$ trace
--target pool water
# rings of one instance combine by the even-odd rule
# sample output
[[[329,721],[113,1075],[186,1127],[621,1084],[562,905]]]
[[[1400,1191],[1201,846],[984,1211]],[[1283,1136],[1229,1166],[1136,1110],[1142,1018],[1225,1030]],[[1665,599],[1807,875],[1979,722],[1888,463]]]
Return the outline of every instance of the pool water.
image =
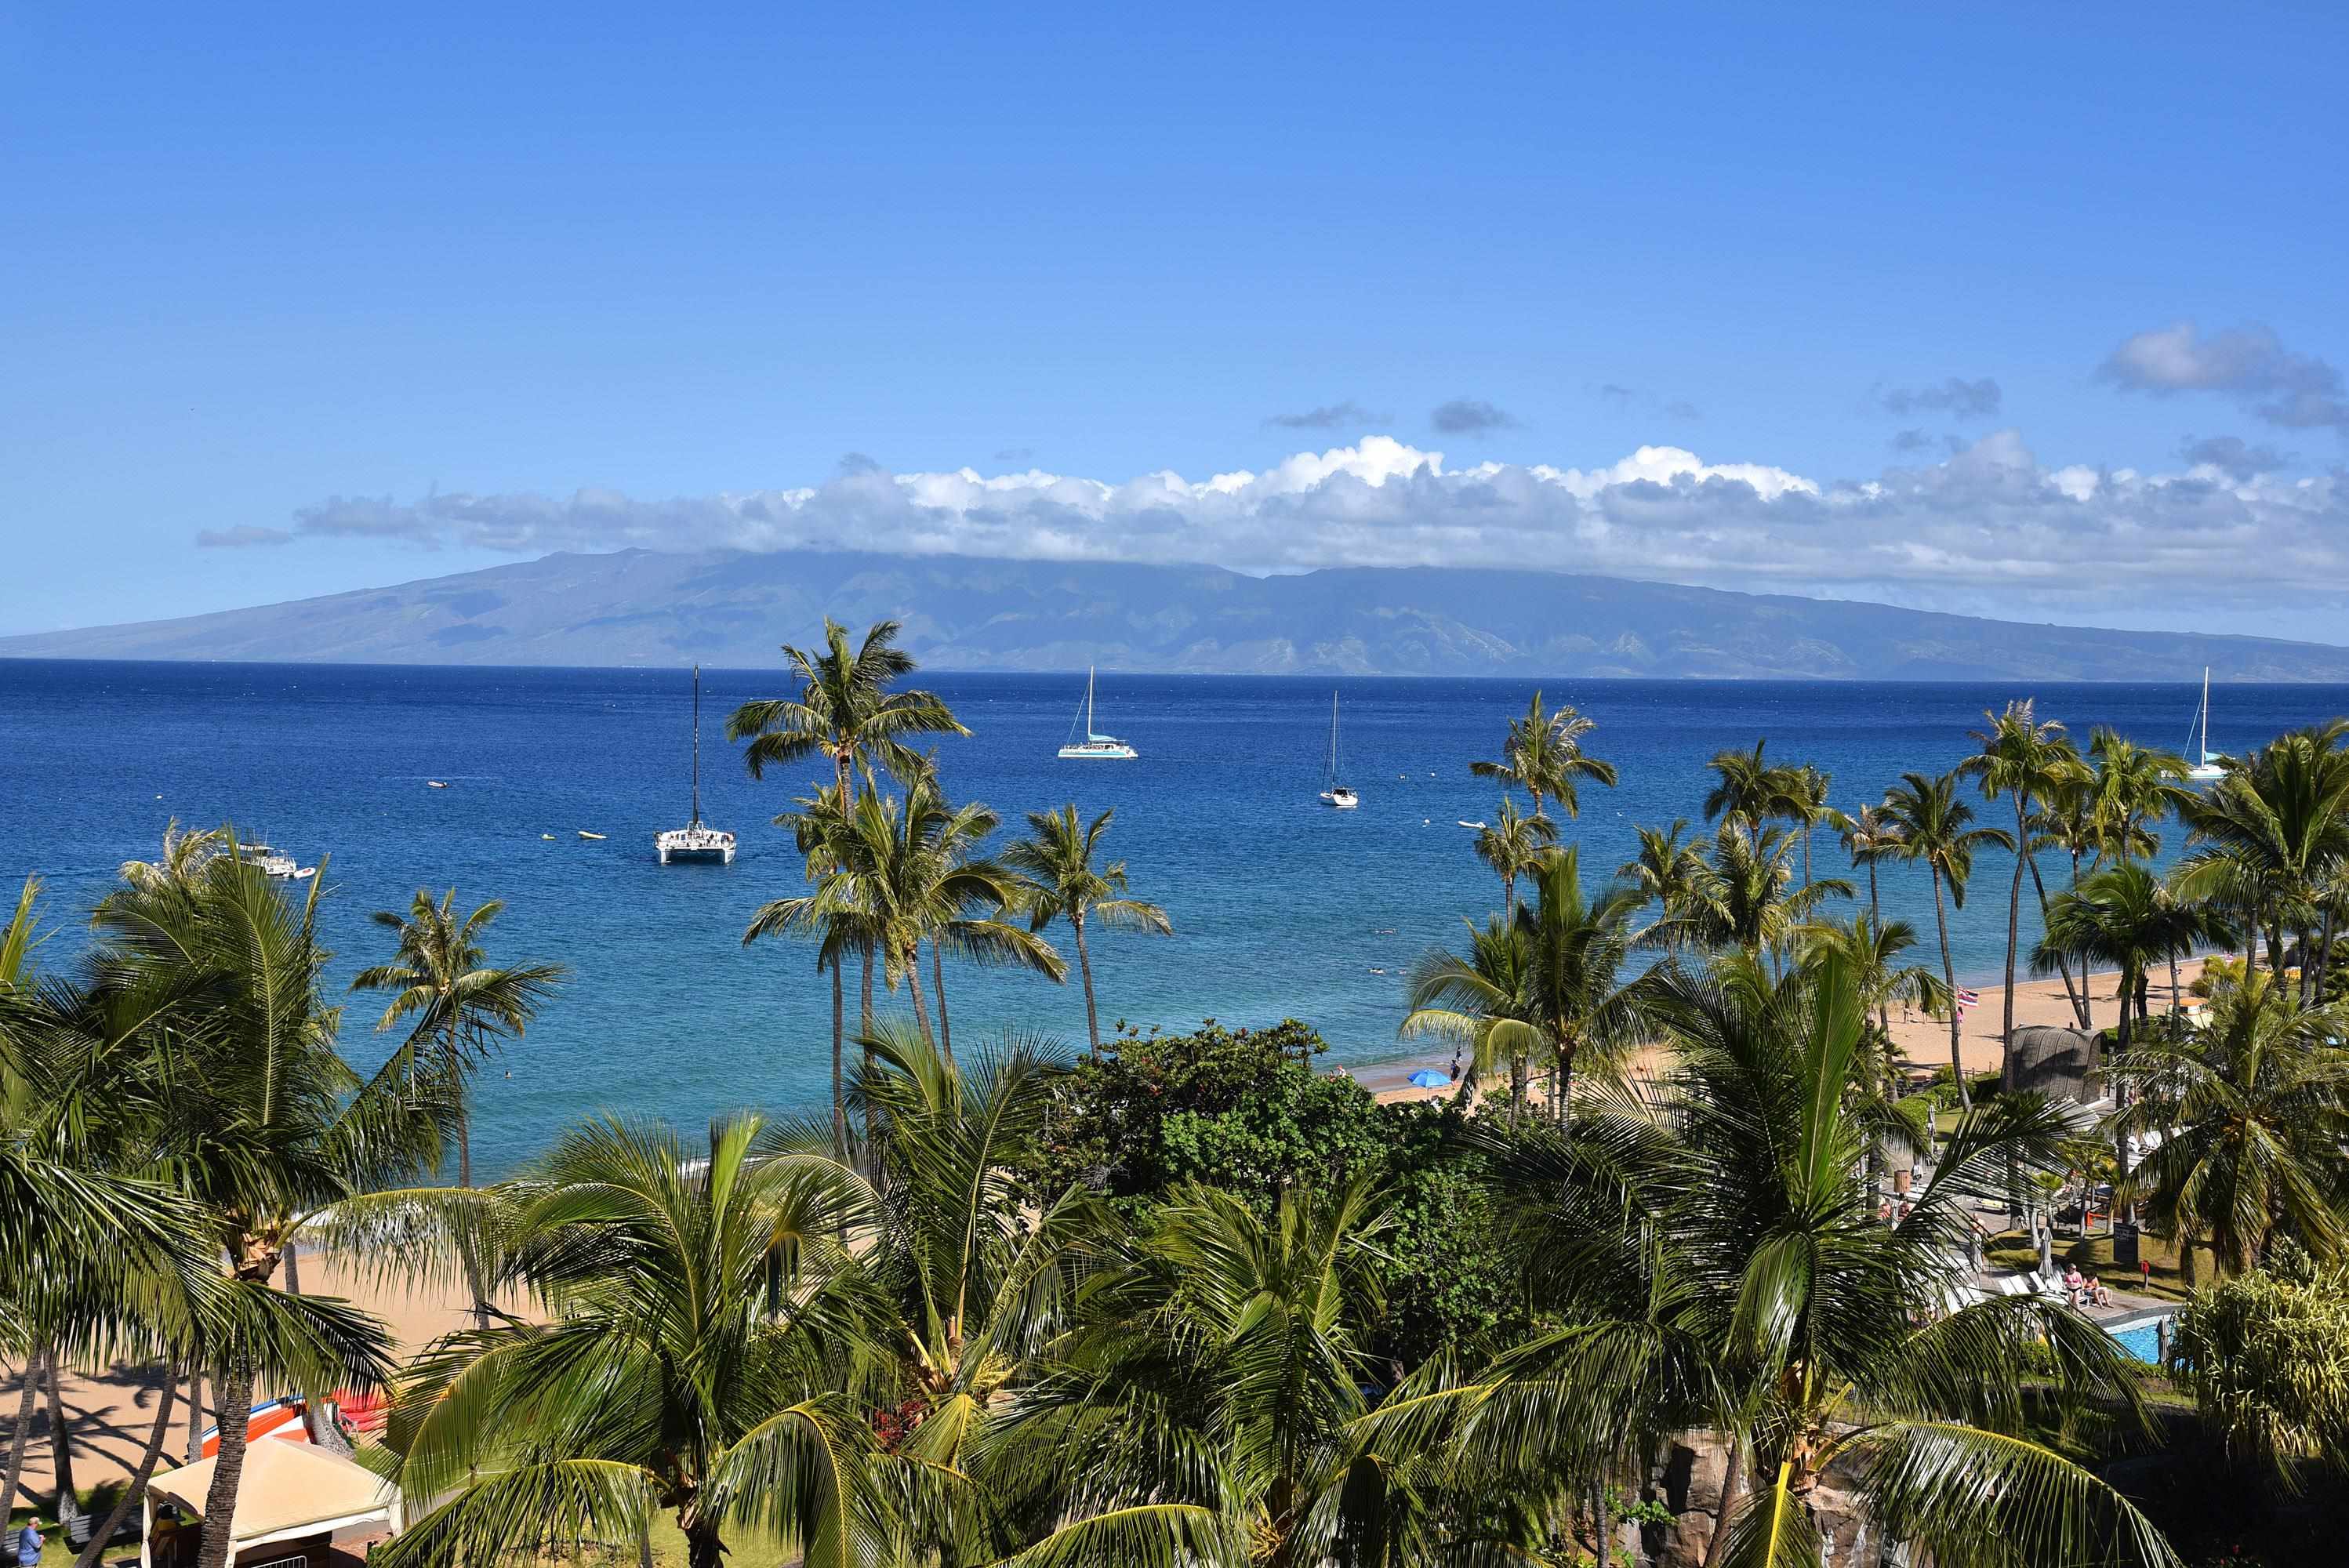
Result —
[[[2138,1360],[2149,1364],[2158,1364],[2159,1359],[2158,1325],[2169,1320],[2167,1314],[2147,1318],[2120,1326],[2107,1328],[2106,1332],[2127,1354]]]

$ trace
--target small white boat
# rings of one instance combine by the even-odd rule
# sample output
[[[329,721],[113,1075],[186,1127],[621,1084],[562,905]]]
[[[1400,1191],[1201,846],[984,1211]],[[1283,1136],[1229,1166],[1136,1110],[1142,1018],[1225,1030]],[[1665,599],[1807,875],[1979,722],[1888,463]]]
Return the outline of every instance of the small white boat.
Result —
[[[1488,824],[1481,820],[1473,821],[1464,820],[1456,820],[1456,825],[1465,829],[1482,830],[1487,828]]]
[[[427,779],[428,788],[438,789],[444,789],[450,787],[446,782],[436,779]]]
[[[585,830],[577,830],[577,835],[581,840],[600,841],[606,839],[607,835]]]
[[[736,837],[731,831],[711,828],[701,822],[698,806],[698,665],[694,667],[692,747],[692,809],[688,824],[681,829],[664,830],[656,836],[656,848],[660,863],[709,863],[730,864],[736,851]]]
[[[2201,703],[2198,717],[2195,752],[2198,760],[2189,769],[2188,778],[2194,782],[2210,782],[2224,778],[2226,771],[2223,757],[2209,751],[2209,669],[2206,665]]]
[[[542,841],[554,841],[556,836],[551,833],[542,833]]]
[[[1333,689],[1331,726],[1324,788],[1319,796],[1322,801],[1336,810],[1353,810],[1359,806],[1359,797],[1351,788],[1340,781],[1339,758],[1339,696]]]
[[[1089,666],[1086,699],[1080,717],[1086,738],[1081,743],[1073,739],[1076,721],[1072,721],[1071,740],[1059,748],[1057,755],[1061,759],[1133,759],[1139,756],[1137,750],[1124,740],[1094,732],[1094,673]]]
[[[247,864],[258,869],[267,877],[283,880],[296,880],[304,874],[294,859],[276,851],[267,843],[246,843],[238,846],[240,858]]]

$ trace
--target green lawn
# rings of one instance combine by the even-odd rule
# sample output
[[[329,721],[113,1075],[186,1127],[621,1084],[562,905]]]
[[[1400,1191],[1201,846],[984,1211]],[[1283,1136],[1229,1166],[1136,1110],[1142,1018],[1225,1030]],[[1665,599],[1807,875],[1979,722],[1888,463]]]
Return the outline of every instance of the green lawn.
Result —
[[[2181,1303],[2192,1293],[2178,1273],[2177,1253],[2166,1238],[2140,1233],[2139,1257],[2152,1265],[2149,1280],[2138,1271],[2124,1271],[2112,1265],[2113,1240],[2103,1233],[2085,1240],[2058,1240],[2054,1253],[2059,1266],[2069,1264],[2095,1275],[2110,1288],[2166,1302]],[[2011,1232],[1992,1239],[1985,1248],[1985,1258],[1992,1268],[2011,1271],[2035,1268],[2038,1255],[2024,1233]],[[2197,1249],[2199,1277],[2207,1283],[2214,1274],[2207,1249]]]

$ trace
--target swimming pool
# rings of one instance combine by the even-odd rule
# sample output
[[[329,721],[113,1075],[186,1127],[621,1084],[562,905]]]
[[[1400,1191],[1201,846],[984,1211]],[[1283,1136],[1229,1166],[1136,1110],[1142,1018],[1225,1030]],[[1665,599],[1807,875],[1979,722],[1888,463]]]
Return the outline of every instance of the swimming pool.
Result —
[[[2170,1320],[2174,1315],[2168,1312],[2156,1312],[2114,1322],[2106,1326],[2106,1332],[2128,1354],[2137,1360],[2149,1364],[2158,1364],[2160,1357],[2158,1326]]]

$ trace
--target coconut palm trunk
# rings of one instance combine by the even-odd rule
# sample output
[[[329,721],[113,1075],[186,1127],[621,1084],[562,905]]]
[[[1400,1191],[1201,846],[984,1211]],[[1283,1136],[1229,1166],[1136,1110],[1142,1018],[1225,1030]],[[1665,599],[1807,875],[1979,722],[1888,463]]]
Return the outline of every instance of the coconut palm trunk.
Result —
[[[451,1108],[455,1119],[459,1158],[459,1186],[469,1190],[471,1186],[469,1115],[467,1097],[460,1092],[454,1097]],[[461,1082],[462,1063],[459,1048],[459,1022],[453,1012],[449,1021],[444,1043],[445,1065],[454,1082]]]
[[[214,1468],[202,1511],[202,1531],[196,1568],[228,1568],[235,1502],[241,1487],[242,1472],[248,1444],[247,1430],[254,1377],[253,1364],[240,1353],[221,1369],[215,1390],[218,1408],[222,1413]]]
[[[934,939],[930,945],[932,977],[937,1010],[937,1024],[941,1054],[948,1065],[952,1065],[953,1057],[941,947]]]
[[[190,1357],[188,1374],[188,1423],[184,1463],[192,1465],[201,1460],[202,1435],[206,1415],[204,1364],[200,1354]]]
[[[2019,787],[2012,792],[2016,821],[2016,861],[2011,883],[2008,939],[2004,974],[2002,1037],[2002,1050],[2011,1051],[2013,1038],[2021,891],[2029,854],[2029,826],[2024,791]]]
[[[73,1568],[96,1568],[104,1551],[127,1517],[139,1506],[168,1437],[180,1381],[178,1367],[165,1363],[150,1430],[136,1469],[107,1516],[95,1527],[88,1542],[75,1561]]]
[[[72,1436],[61,1398],[62,1365],[54,1348],[47,1359],[47,1398],[55,1498],[52,1513],[60,1525],[69,1529],[82,1515],[72,1464]]]
[[[0,1489],[0,1522],[5,1522],[13,1506],[21,1482],[29,1434],[45,1372],[46,1347],[36,1344],[28,1355],[23,1370],[18,1406],[11,1434],[5,1483]]]
[[[1948,933],[1942,881],[1938,865],[1929,866],[1933,887],[1939,940],[1949,995],[1950,1035],[1952,1069],[1961,1109],[1971,1110],[1971,1097],[1966,1084],[1961,1055],[1961,1009],[1958,1002],[1954,979],[1954,969]]]
[[[2091,1006],[2086,995],[2088,988],[2085,972],[2076,989],[2066,961],[2058,954],[2057,966],[2066,997],[2083,1031],[2092,1031]],[[2049,909],[2049,902],[2042,877],[2033,859],[2026,855],[2022,862],[2029,871],[2042,913],[2044,926]],[[2074,882],[2075,887],[2078,880],[2077,859],[2075,855]]]
[[[830,965],[833,1022],[831,1067],[832,1075],[833,1123],[835,1157],[844,1163],[847,1158],[847,1125],[845,1112],[843,1062],[844,1038],[844,981],[836,954]]]
[[[1069,917],[1078,957],[1086,1007],[1089,1037],[1092,1050],[1097,1054],[1101,1047],[1093,978],[1090,965],[1089,951],[1085,934],[1085,922],[1081,911],[1072,910]]]
[[[1713,1531],[1703,1559],[1703,1568],[1716,1568],[1725,1554],[1730,1534],[1730,1524],[1744,1488],[1745,1460],[1744,1433],[1740,1429],[1733,1437],[1727,1452],[1718,1507],[1713,1522]]]
[[[930,1021],[922,982],[919,942],[910,943],[904,955],[908,991],[918,1032],[924,1042],[935,1047],[936,1043]]]

